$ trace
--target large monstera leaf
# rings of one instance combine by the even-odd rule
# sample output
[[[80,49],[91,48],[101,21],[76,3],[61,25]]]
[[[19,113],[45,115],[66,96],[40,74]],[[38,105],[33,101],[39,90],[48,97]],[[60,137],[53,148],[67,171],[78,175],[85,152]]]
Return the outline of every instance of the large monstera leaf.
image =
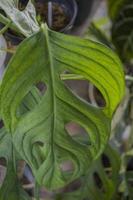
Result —
[[[111,120],[113,113],[124,94],[124,77],[120,61],[116,55],[108,48],[101,44],[54,32],[48,29],[46,25],[43,25],[39,32],[26,39],[18,48],[16,53],[10,62],[1,84],[0,95],[0,107],[3,120],[8,131],[13,134],[14,142],[17,150],[30,166],[39,184],[43,185],[50,189],[55,189],[61,187],[84,174],[90,165],[93,159],[96,159],[103,150],[109,138]],[[98,108],[93,106],[81,99],[66,87],[61,78],[63,73],[64,79],[70,78],[71,74],[75,75],[75,78],[82,77],[82,79],[90,81],[100,90],[106,102],[105,108]],[[36,107],[29,112],[21,116],[17,116],[17,111],[23,99],[33,86],[40,82],[44,82],[47,88],[46,92]],[[75,122],[82,126],[88,132],[89,144],[83,144],[75,140],[70,136],[65,128],[66,124],[71,121]],[[68,172],[64,172],[61,166],[65,161],[70,161],[73,165],[73,169]],[[66,70],[70,74],[65,74]]]

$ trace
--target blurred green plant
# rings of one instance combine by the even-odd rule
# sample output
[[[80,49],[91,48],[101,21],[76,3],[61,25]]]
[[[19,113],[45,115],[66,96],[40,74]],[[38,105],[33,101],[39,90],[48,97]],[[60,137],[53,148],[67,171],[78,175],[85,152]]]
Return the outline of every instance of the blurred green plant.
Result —
[[[129,61],[133,59],[133,2],[131,1],[125,1],[125,3],[123,3],[117,14],[117,17],[113,20],[112,33],[112,40],[117,49],[118,53],[123,61]]]

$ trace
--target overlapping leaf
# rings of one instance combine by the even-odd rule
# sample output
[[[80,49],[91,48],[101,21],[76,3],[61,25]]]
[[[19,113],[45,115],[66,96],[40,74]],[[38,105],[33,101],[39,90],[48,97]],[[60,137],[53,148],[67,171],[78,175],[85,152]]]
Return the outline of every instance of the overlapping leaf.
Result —
[[[0,105],[2,117],[7,128],[14,136],[14,143],[18,151],[26,162],[30,165],[37,180],[40,184],[53,189],[61,187],[85,173],[93,159],[97,158],[104,148],[109,138],[111,118],[113,113],[123,96],[124,92],[124,77],[120,61],[114,53],[109,49],[101,44],[77,38],[54,32],[43,26],[40,31],[24,41],[20,46],[10,63],[3,79],[0,91]],[[82,100],[69,90],[61,79],[61,74],[67,71],[75,75],[81,75],[84,79],[92,82],[101,92],[106,102],[105,108],[97,108]],[[47,90],[40,103],[30,112],[22,116],[17,116],[17,110],[26,94],[30,91],[31,87],[41,81],[46,84]],[[89,144],[85,145],[72,139],[65,128],[65,124],[71,121],[80,124],[88,132]],[[73,163],[74,169],[70,172],[66,173],[62,170],[61,165],[68,160]]]
[[[0,3],[0,9],[4,10],[4,11],[9,18],[20,31],[23,35],[27,37],[36,32],[40,29],[39,28],[36,18],[36,12],[34,7],[31,1],[32,0],[29,0],[29,1],[26,7],[23,11],[20,11],[18,8],[18,0],[1,0]]]
[[[130,1],[131,0],[116,0],[118,1],[114,0],[108,0],[108,7],[109,13],[111,18],[114,19],[118,16],[119,12],[119,11],[125,2]]]
[[[96,26],[95,23],[91,23],[90,27],[89,25],[88,33],[86,34],[86,38],[92,38],[92,39],[101,43],[113,49],[113,46],[109,38],[107,38],[106,34],[102,33],[104,32]]]
[[[0,158],[4,158],[6,161],[6,167],[7,169],[6,176],[3,183],[1,188],[0,189],[0,200],[30,200],[30,198],[26,192],[23,189],[18,179],[16,169],[17,164],[16,159],[16,151],[15,151],[12,139],[12,135],[6,131],[6,130],[4,127],[0,129]],[[33,88],[30,92],[25,98],[18,110],[18,115],[19,115],[26,112],[27,111],[33,109],[34,107],[40,100],[39,94],[37,89],[35,88]]]
[[[113,200],[117,198],[116,193],[118,189],[119,180],[120,162],[120,158],[118,152],[116,152],[109,144],[105,149],[104,153],[99,159],[94,162],[91,168],[87,174],[83,177],[82,177],[77,181],[79,181],[81,186],[76,190],[73,192],[65,192],[61,194],[63,195],[60,194],[62,200],[81,200],[85,199],[98,200],[100,199],[105,200]]]
[[[101,199],[104,200],[112,200],[117,198],[116,195],[116,193],[118,189],[119,179],[120,161],[120,156],[117,151],[113,149],[110,145],[108,145],[103,155],[99,160],[94,163],[94,167],[92,169],[92,173],[90,173],[90,175],[88,179],[88,195],[87,195],[90,199],[95,200]],[[100,186],[99,180],[100,178],[101,184]],[[92,180],[92,182],[90,181]],[[90,183],[91,182],[91,185]]]
[[[125,3],[117,16],[117,18],[113,21],[112,34],[112,38],[115,45],[122,59],[128,60],[133,59],[133,2],[129,1],[126,3]]]
[[[26,193],[25,193],[20,184],[18,180],[16,172],[14,167],[13,152],[13,146],[11,134],[7,133],[5,129],[3,128],[1,129],[0,130],[0,157],[5,158],[5,159],[7,163],[7,169],[6,176],[4,180],[3,184],[0,190],[0,199],[3,200],[30,200],[30,199]]]

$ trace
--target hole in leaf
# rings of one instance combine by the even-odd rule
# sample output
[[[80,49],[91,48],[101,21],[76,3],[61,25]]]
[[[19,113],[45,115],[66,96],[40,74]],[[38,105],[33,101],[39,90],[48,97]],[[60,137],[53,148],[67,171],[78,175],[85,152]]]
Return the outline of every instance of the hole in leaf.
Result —
[[[101,190],[103,187],[102,181],[101,178],[100,178],[98,173],[96,171],[93,175],[93,178],[96,186]]]
[[[73,192],[79,190],[82,184],[80,179],[78,179],[74,181],[73,182],[66,186],[63,192]]]
[[[89,101],[94,105],[100,107],[105,107],[106,104],[102,94],[101,93],[94,85],[90,84],[89,83],[88,93],[89,97]]]
[[[61,167],[62,172],[72,172],[74,170],[74,166],[72,162],[73,161],[67,160],[63,161],[60,165],[60,169]]]
[[[18,160],[17,163],[17,174],[20,180],[22,178],[23,176],[23,175],[25,167],[26,164],[24,160]]]
[[[0,120],[0,129],[4,127],[4,123],[3,120]]]
[[[36,85],[37,89],[39,89],[39,91],[40,91],[42,95],[44,95],[47,89],[47,87],[45,83],[40,81],[40,83],[39,81]]]
[[[109,159],[104,153],[102,156],[102,163],[105,168],[111,167],[111,164]]]
[[[2,157],[0,159],[0,165],[5,166],[7,165],[6,159]]]
[[[21,185],[22,183],[23,187],[27,193],[31,196],[35,195],[34,194],[34,176],[33,176],[31,168],[27,165],[25,167],[23,176],[21,180]]]
[[[27,95],[23,98],[22,102],[19,107],[17,111],[17,116],[19,117],[23,115],[28,113],[30,111],[34,109],[35,109],[35,108],[41,101],[42,96],[44,96],[47,89],[46,85],[44,85],[46,84],[42,82],[38,82],[31,90],[32,91],[29,91]]]
[[[72,92],[83,100],[87,102],[92,103],[89,101],[88,92],[88,88],[89,86],[88,81],[80,80],[67,80],[63,82],[65,83],[65,84]]]
[[[65,160],[60,163],[60,168],[65,179],[66,178],[67,179],[72,176],[74,169],[74,165],[72,161],[70,160]]]
[[[2,185],[6,176],[7,170],[5,166],[1,165],[0,166],[0,187]]]
[[[127,171],[133,171],[133,158],[129,159],[127,167]]]
[[[35,146],[43,147],[44,145],[44,143],[40,141],[39,141],[35,143],[37,145]]]
[[[3,157],[1,157],[0,160],[0,187],[2,185],[6,176],[7,172],[7,168],[6,165],[7,167],[7,162],[5,158]]]
[[[101,160],[102,162],[102,164],[105,170],[105,174],[106,173],[108,177],[111,177],[112,173],[112,169],[110,161],[108,157],[106,156],[108,155],[102,154]]]
[[[68,133],[73,139],[82,144],[86,145],[90,145],[90,141],[89,136],[87,132],[82,126],[75,122],[70,122],[66,124],[65,127]]]
[[[19,10],[23,11],[26,7],[29,1],[30,0],[19,0],[18,6]]]
[[[86,102],[98,107],[104,107],[106,104],[102,94],[101,93],[95,86],[86,80],[74,80],[73,81],[74,77],[75,76],[76,76],[80,79],[80,76],[81,78],[82,79],[82,77],[80,75],[76,75],[74,73],[73,77],[71,77],[72,75],[70,72],[66,71],[64,71],[60,76],[62,81],[63,79],[64,81],[64,82],[67,87],[68,88],[77,96],[81,99],[85,101],[86,101]],[[68,76],[70,80],[65,80],[66,76]]]

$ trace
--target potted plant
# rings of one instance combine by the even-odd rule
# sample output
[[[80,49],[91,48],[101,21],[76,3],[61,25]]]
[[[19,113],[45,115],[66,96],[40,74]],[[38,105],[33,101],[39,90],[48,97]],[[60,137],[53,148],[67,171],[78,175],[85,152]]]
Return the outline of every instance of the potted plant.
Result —
[[[4,74],[0,87],[0,115],[5,125],[0,130],[0,138],[1,142],[0,151],[0,156],[6,160],[7,172],[6,176],[0,191],[0,200],[29,200],[31,198],[23,189],[17,174],[19,160],[24,160],[31,169],[35,179],[35,198],[39,200],[39,188],[44,185],[48,190],[54,191],[63,187],[82,176],[86,176],[88,172],[92,170],[92,165],[104,150],[108,142],[111,130],[111,121],[115,110],[122,99],[125,92],[125,84],[124,75],[121,62],[117,55],[108,47],[100,43],[71,36],[51,30],[46,24],[39,24],[36,18],[35,8],[30,0],[24,13],[15,6],[15,0],[1,0],[0,7],[10,17],[5,19],[10,23],[5,26],[11,25],[11,27],[26,38],[18,47],[14,55],[10,61]],[[96,107],[88,103],[82,99],[63,83],[67,80],[84,80],[89,81],[97,87],[105,100],[105,104],[103,108]],[[75,122],[87,132],[87,138],[85,142],[81,137],[74,137],[67,131],[66,126],[70,122]],[[43,94],[37,87],[40,82],[47,86]],[[69,168],[64,167],[69,162]]]
[[[77,14],[77,4],[75,0],[70,1],[66,0],[61,1],[59,0],[54,0],[50,1],[44,0],[40,0],[38,1],[34,1],[34,5],[37,13],[37,19],[39,23],[43,23],[41,22],[47,23],[50,28],[57,31],[64,32],[66,33],[67,32],[71,30],[74,24]],[[7,40],[9,40],[15,45],[21,42],[24,38],[22,34],[19,34],[12,30],[13,29],[8,29],[7,33],[6,31],[6,36]],[[22,0],[18,2],[18,5],[15,5],[21,10],[19,11],[24,11],[28,3],[28,1],[26,0]]]

